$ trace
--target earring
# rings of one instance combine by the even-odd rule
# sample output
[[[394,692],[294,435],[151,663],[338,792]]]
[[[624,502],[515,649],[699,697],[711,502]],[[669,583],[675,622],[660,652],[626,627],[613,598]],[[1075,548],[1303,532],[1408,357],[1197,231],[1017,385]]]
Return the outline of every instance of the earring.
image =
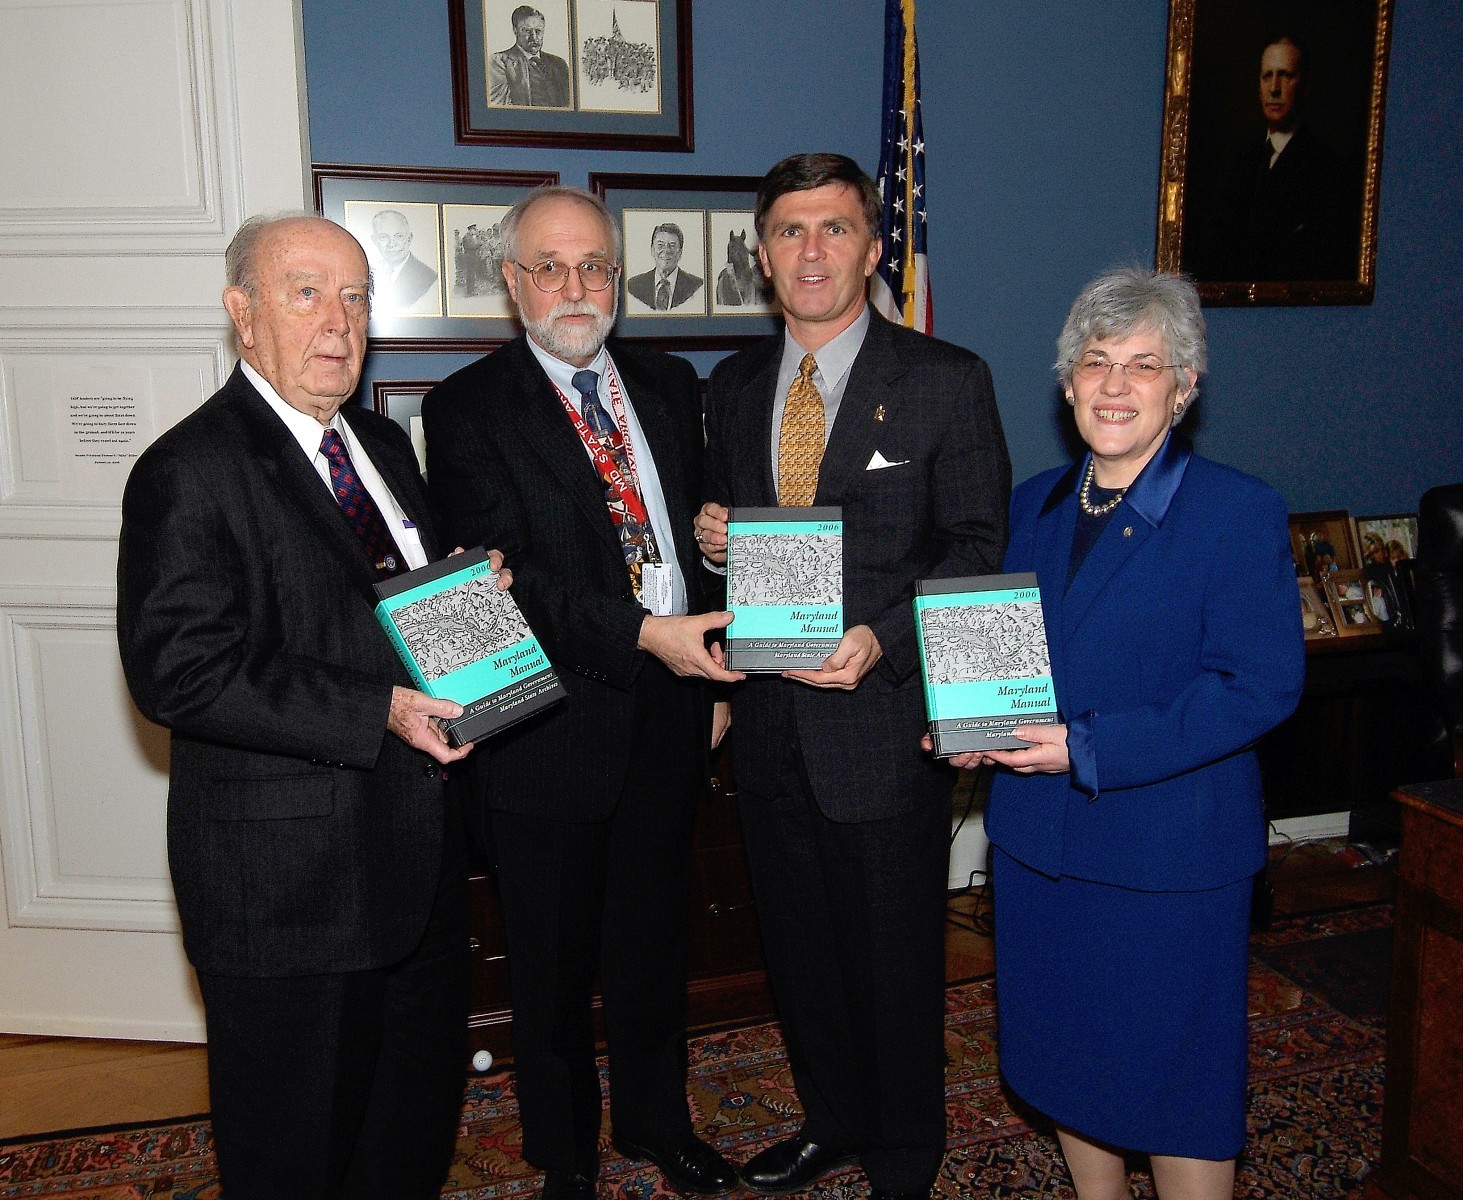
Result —
[[[1182,402],[1176,402],[1173,407],[1173,413],[1175,417],[1181,416],[1183,414],[1185,407]]]
[[[1065,395],[1066,401],[1070,407],[1075,407],[1075,398],[1073,393],[1069,392]]]

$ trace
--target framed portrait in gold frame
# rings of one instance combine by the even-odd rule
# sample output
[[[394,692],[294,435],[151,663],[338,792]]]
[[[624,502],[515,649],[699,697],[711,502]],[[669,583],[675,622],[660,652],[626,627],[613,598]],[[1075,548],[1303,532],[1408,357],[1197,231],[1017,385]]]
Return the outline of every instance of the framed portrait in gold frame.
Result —
[[[1370,304],[1374,293],[1379,186],[1392,0],[1171,0],[1168,42],[1156,258],[1159,267],[1193,276],[1205,303],[1228,305]]]

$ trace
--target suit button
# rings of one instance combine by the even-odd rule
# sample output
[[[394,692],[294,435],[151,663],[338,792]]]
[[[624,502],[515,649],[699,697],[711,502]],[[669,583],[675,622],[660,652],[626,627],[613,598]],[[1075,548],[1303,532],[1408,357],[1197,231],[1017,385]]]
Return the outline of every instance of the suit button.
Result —
[[[423,774],[429,779],[438,777],[439,769],[437,764],[434,762],[426,765],[423,769]]]

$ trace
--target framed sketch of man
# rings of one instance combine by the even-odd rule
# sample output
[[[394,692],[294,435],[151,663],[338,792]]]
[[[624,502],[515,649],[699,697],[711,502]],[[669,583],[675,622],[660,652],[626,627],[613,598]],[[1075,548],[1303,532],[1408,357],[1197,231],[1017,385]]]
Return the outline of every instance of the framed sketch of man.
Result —
[[[627,318],[702,315],[707,312],[705,213],[697,210],[627,209],[621,215],[624,240],[624,314]]]
[[[483,22],[486,47],[488,107],[573,110],[572,60],[572,33],[567,0],[533,0],[532,4],[515,0],[483,0]]]
[[[500,275],[501,247],[496,225],[508,208],[534,188],[558,182],[557,172],[494,171],[315,163],[312,170],[316,211],[350,230],[365,248],[373,273],[374,294],[368,331],[373,349],[387,351],[475,352],[513,338],[518,328]]]
[[[372,273],[372,316],[434,319],[442,314],[440,234],[437,205],[366,200],[345,202],[344,223],[365,249]]]
[[[1374,289],[1379,177],[1392,0],[1174,0],[1171,6],[1158,227],[1158,266],[1192,274],[1205,301],[1214,304],[1369,304]]]
[[[757,258],[757,237],[753,214],[760,177],[622,173],[590,173],[589,185],[620,222],[624,238],[624,282],[621,292],[621,336],[646,339],[661,348],[675,351],[738,348],[781,328],[777,307],[759,287],[762,274]]]
[[[595,147],[618,150],[691,151],[694,147],[690,0],[448,0],[456,141],[467,144]]]

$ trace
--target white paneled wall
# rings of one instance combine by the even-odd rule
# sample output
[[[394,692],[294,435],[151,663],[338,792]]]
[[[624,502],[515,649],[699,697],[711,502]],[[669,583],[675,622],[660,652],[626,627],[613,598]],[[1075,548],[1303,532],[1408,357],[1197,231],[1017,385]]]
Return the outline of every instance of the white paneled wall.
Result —
[[[126,695],[115,645],[115,560],[122,484],[137,453],[222,384],[232,360],[221,305],[224,247],[244,215],[307,205],[309,152],[304,138],[302,49],[296,0],[0,0],[0,293],[0,900],[0,1031],[201,1040],[203,1015],[181,946],[166,865],[167,734],[139,717]]]

